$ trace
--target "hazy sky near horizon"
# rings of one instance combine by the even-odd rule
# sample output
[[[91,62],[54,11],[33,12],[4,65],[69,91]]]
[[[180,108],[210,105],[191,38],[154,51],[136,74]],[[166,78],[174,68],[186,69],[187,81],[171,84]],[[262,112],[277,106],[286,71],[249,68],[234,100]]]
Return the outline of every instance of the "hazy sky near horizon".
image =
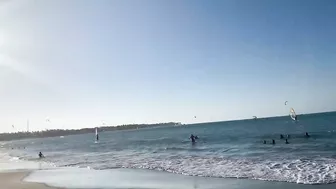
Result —
[[[122,0],[118,1],[110,0],[25,0],[0,0],[0,131],[13,131],[11,125],[15,124],[15,130],[22,130],[26,128],[26,119],[30,118],[30,127],[33,131],[48,128],[69,128],[92,127],[100,125],[103,121],[107,124],[146,123],[177,121],[186,123],[246,118],[289,114],[289,107],[294,107],[298,113],[304,113],[335,110],[336,52],[336,2],[329,0],[278,0],[217,0],[212,1],[166,0]],[[50,123],[45,121],[45,117],[50,117]],[[285,100],[289,101],[288,106],[284,106]]]

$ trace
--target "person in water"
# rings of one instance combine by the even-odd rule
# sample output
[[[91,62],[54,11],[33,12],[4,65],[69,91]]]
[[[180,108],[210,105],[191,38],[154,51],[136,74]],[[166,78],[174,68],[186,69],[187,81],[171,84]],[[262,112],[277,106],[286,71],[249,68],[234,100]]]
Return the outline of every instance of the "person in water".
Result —
[[[195,144],[195,137],[192,133],[190,137],[190,138],[193,144],[194,142]]]
[[[272,143],[273,144],[275,144],[275,140],[273,138]]]
[[[285,138],[284,137],[281,133],[280,138],[281,139]]]
[[[310,137],[310,136],[306,131],[305,135],[306,137]]]
[[[40,157],[38,158],[44,158],[44,154],[43,156],[42,152],[39,152],[38,156]]]
[[[289,144],[288,140],[287,138],[285,143],[288,144]]]
[[[264,139],[263,144],[266,144],[266,140],[265,141]]]

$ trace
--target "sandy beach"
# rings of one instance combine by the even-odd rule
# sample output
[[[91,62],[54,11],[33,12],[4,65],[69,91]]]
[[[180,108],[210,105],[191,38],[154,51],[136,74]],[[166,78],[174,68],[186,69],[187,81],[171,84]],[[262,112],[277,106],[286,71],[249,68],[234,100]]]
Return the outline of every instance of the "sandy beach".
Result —
[[[30,173],[27,171],[25,172],[16,172],[0,173],[0,178],[1,188],[6,189],[57,189],[54,187],[50,187],[44,184],[38,183],[28,182],[24,182],[23,179]]]

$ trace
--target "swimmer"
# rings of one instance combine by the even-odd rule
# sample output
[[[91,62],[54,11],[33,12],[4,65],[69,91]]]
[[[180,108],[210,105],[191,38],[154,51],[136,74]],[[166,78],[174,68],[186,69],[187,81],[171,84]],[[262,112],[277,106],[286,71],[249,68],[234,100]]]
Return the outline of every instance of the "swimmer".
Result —
[[[38,156],[40,157],[38,158],[44,158],[44,154],[43,156],[42,152],[39,152]]]
[[[192,133],[190,137],[190,138],[193,144],[194,142],[195,144],[195,137]]]

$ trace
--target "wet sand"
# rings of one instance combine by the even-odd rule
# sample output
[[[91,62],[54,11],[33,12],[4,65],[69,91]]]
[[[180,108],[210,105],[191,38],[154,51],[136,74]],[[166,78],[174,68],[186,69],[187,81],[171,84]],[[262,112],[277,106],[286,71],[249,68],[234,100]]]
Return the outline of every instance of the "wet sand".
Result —
[[[292,183],[266,181],[243,179],[215,178],[191,176],[187,176],[164,172],[147,170],[133,169],[92,170],[85,169],[56,169],[52,170],[45,170],[35,171],[25,179],[25,181],[36,182],[43,182],[51,186],[67,188],[94,188],[117,189],[130,189],[128,188],[137,189],[248,189],[297,189],[332,189],[336,188],[336,184],[314,185],[308,185]]]
[[[58,189],[54,187],[50,187],[44,184],[39,183],[35,183],[25,182],[22,180],[30,173],[26,171],[27,172],[14,172],[0,173],[0,188],[5,189]]]

